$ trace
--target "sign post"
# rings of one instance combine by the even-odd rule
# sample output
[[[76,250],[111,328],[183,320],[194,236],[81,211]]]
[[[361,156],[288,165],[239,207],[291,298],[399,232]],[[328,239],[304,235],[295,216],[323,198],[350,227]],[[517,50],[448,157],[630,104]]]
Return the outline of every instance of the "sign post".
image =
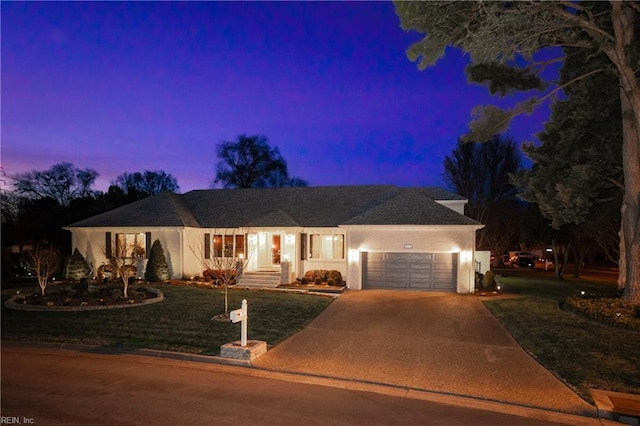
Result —
[[[230,312],[230,318],[233,323],[241,322],[241,346],[246,348],[247,344],[247,335],[248,331],[247,322],[247,306],[248,304],[245,298],[242,301],[241,308]]]

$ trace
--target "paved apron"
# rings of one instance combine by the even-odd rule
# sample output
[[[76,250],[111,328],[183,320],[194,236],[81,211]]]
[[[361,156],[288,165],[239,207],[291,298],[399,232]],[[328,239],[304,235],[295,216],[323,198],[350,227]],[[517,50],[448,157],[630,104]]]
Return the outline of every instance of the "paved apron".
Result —
[[[252,363],[258,368],[372,382],[458,395],[466,395],[490,400],[584,415],[595,415],[595,409],[578,396],[521,348],[475,296],[446,293],[416,292],[381,290],[346,291],[304,330],[273,348]]]

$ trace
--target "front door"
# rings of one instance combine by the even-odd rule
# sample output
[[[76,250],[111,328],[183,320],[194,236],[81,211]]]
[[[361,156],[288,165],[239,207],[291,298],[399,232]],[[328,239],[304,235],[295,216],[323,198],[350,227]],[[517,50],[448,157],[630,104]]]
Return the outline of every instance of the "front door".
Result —
[[[277,234],[273,234],[272,237],[272,247],[271,251],[272,265],[275,266],[280,265],[281,261],[281,235]]]
[[[282,236],[280,233],[266,232],[258,232],[258,270],[276,270],[280,267],[282,252]]]

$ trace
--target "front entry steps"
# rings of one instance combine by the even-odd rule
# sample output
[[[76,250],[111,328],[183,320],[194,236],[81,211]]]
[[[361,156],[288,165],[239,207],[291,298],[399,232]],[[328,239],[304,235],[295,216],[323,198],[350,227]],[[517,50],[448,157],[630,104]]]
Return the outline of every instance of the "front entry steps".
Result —
[[[244,271],[237,283],[236,286],[240,288],[244,287],[249,288],[276,288],[280,283],[281,275],[280,271],[256,271],[254,272]]]

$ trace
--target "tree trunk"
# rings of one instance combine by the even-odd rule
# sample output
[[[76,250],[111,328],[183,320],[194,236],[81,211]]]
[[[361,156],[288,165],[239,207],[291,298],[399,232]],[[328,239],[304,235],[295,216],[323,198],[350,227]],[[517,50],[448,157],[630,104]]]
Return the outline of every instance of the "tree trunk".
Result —
[[[615,45],[613,49],[603,49],[617,69],[620,81],[621,103],[623,135],[622,158],[625,191],[621,211],[621,242],[624,246],[620,261],[621,269],[624,273],[624,292],[622,297],[632,303],[640,304],[640,84],[631,65],[631,60],[627,55],[627,48],[633,45],[635,37],[634,32],[636,12],[623,2],[611,1],[612,13],[612,20],[615,37]]]
[[[554,274],[556,279],[561,279],[559,263],[558,250],[559,246],[554,242],[552,242],[552,247],[554,259]]]
[[[625,287],[626,275],[626,263],[624,260],[626,257],[626,252],[624,235],[621,228],[618,233],[619,235],[619,247],[618,266],[619,270],[617,282],[617,286],[619,291],[623,291]]]
[[[624,93],[623,86],[621,97],[623,128],[623,150],[622,154],[625,190],[621,211],[621,245],[620,274],[624,273],[624,287],[623,298],[633,303],[640,304],[640,91],[637,86],[632,93]]]
[[[564,248],[563,259],[562,267],[560,271],[560,278],[561,280],[564,274],[565,274],[566,268],[568,262],[569,254],[570,249],[571,251],[572,244],[570,241],[567,246]]]
[[[574,261],[574,268],[573,277],[575,278],[579,278],[580,276],[581,264],[583,260],[584,256],[583,251],[581,246],[576,248],[576,244],[575,243],[573,249],[572,249]]]

